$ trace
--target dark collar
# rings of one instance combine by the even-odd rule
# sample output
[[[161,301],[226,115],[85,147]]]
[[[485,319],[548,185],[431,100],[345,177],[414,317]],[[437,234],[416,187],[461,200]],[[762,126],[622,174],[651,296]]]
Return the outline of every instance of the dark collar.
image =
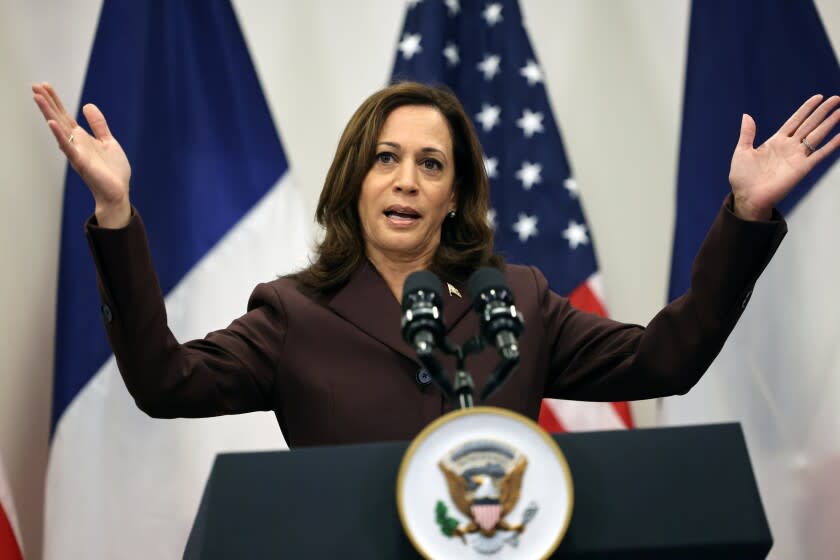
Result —
[[[327,305],[339,315],[369,335],[412,360],[416,360],[416,354],[410,346],[401,339],[401,311],[399,303],[378,271],[366,258],[364,263],[352,274],[346,285],[337,292]],[[444,281],[443,290],[444,320],[448,334],[466,314],[471,306],[464,283],[452,284],[453,290]]]

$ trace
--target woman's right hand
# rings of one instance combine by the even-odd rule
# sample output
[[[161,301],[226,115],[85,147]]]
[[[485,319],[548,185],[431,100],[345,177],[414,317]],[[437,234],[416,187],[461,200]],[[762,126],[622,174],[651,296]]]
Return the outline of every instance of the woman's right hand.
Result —
[[[82,111],[94,136],[87,133],[64,108],[53,87],[46,83],[32,85],[35,101],[54,135],[62,152],[66,155],[71,165],[87,185],[93,195],[95,203],[95,213],[99,226],[109,228],[121,228],[129,223],[131,212],[129,197],[130,164],[121,146],[111,134],[103,114],[94,104],[85,104]]]

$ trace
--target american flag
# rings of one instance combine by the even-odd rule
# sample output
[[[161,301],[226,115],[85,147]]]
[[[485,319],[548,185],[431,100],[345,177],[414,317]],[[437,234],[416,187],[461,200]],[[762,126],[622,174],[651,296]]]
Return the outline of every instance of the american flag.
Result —
[[[544,74],[530,44],[517,1],[409,0],[404,26],[398,42],[392,81],[408,80],[447,85],[458,96],[473,121],[483,147],[485,167],[491,183],[491,208],[488,218],[495,230],[496,248],[508,262],[535,265],[545,274],[553,290],[569,297],[574,306],[604,316],[598,268],[590,232],[580,204],[578,186],[565,155],[561,135],[548,103]],[[622,428],[633,425],[627,403],[584,403],[546,399],[540,412],[540,425],[551,431]]]

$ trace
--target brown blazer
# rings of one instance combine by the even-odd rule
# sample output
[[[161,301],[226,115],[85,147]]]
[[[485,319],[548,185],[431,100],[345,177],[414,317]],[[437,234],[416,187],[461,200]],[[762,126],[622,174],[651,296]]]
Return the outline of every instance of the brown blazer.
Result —
[[[247,313],[204,339],[179,344],[168,329],[164,302],[152,263],[141,218],[136,212],[128,226],[119,230],[101,229],[91,219],[85,227],[96,264],[102,301],[111,311],[105,326],[125,383],[140,408],[154,417],[200,417],[272,409],[290,446],[412,439],[428,423],[451,409],[435,386],[418,383],[419,365],[411,349],[400,338],[400,305],[370,262],[359,268],[344,287],[331,297],[315,298],[304,295],[292,279],[284,277],[257,286],[249,300]],[[732,213],[727,199],[694,262],[691,290],[658,313],[646,328],[622,323],[574,310],[566,299],[552,292],[537,268],[508,265],[504,270],[526,324],[520,343],[522,359],[516,371],[488,403],[536,418],[542,397],[588,400],[633,400],[685,393],[696,383],[720,350],[746,304],[754,284],[786,233],[786,225],[777,213],[771,222],[745,222]],[[478,333],[478,318],[470,309],[466,285],[457,285],[464,298],[445,294],[444,313],[449,337],[459,344]],[[498,360],[492,348],[467,361],[479,389]],[[443,361],[449,372],[455,366],[451,359]]]

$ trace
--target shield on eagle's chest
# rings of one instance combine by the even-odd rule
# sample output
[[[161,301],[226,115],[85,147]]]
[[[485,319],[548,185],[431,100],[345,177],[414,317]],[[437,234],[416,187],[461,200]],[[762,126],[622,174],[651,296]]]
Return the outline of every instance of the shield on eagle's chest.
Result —
[[[500,519],[502,508],[501,503],[495,502],[496,503],[473,504],[470,509],[473,518],[477,524],[483,531],[488,532],[492,530],[498,523]]]

